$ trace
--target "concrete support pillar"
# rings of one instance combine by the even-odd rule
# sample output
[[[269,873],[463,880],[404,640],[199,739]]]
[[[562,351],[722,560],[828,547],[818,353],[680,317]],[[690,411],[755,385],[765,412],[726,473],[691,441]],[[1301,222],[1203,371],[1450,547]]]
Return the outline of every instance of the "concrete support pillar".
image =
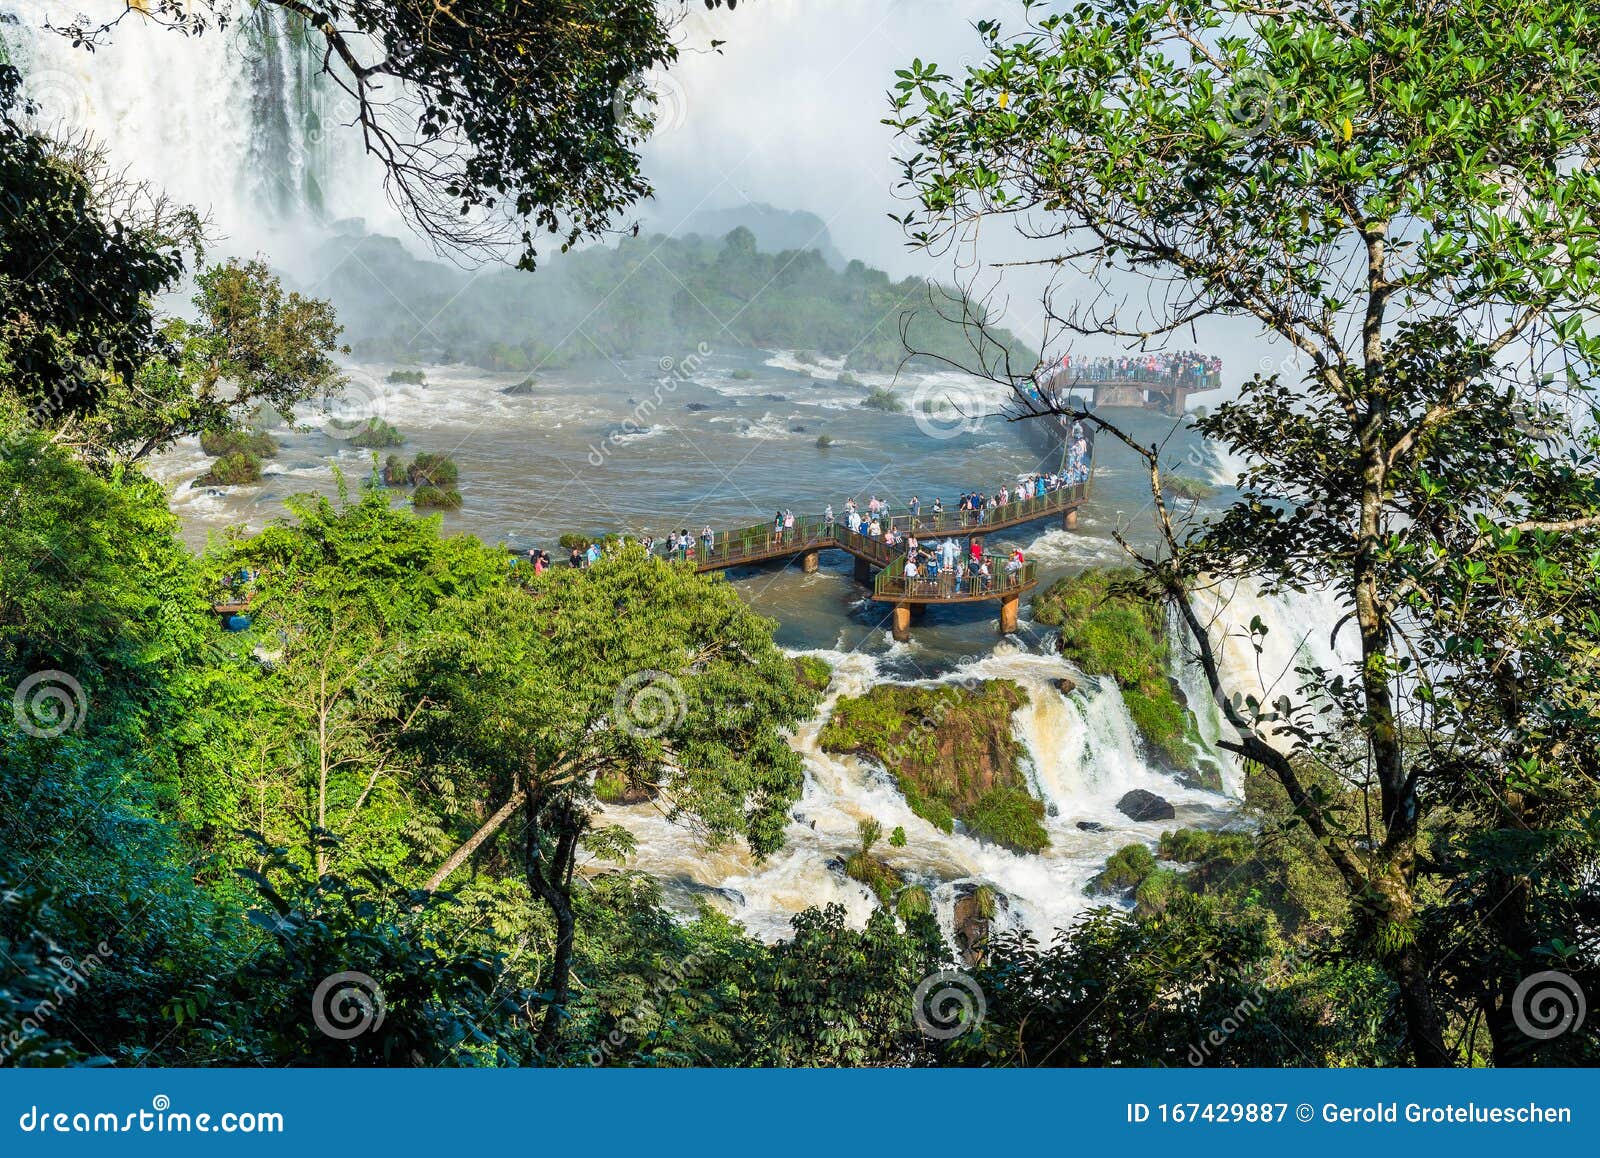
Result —
[[[811,550],[801,555],[801,565],[803,572],[808,574],[815,573],[819,567],[820,550]]]
[[[854,577],[856,581],[865,585],[871,585],[873,576],[872,566],[864,559],[858,556],[854,560]]]
[[[1063,523],[1064,529],[1070,531],[1076,531],[1078,527],[1078,512],[1077,508],[1071,508],[1065,512]]]
[[[910,638],[911,608],[908,603],[897,603],[893,605],[892,630],[893,638],[899,642],[908,642]]]
[[[1000,633],[1005,634],[1011,634],[1016,632],[1018,628],[1018,618],[1020,603],[1020,593],[1005,596],[1002,600],[1000,607]]]

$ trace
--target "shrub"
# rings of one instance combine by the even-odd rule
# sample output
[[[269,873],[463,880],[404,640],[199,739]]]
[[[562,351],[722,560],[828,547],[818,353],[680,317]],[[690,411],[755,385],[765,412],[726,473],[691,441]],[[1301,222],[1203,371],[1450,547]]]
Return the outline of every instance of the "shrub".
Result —
[[[410,481],[414,484],[428,483],[441,488],[452,486],[458,482],[459,474],[458,468],[452,459],[445,455],[425,452],[417,455],[409,469]]]
[[[416,489],[412,497],[413,506],[419,509],[459,509],[462,504],[462,499],[459,491],[452,489],[442,489],[429,484],[424,484]]]
[[[838,381],[841,385],[849,387],[861,387],[863,384],[859,378],[852,372],[846,370],[840,374]]]
[[[593,541],[590,537],[576,533],[566,533],[560,536],[558,543],[563,550],[570,551],[574,550],[585,551]]]
[[[902,412],[904,408],[892,391],[881,387],[877,387],[871,390],[865,399],[860,403],[861,407],[892,413]]]
[[[224,457],[231,454],[243,453],[253,455],[259,458],[272,458],[278,453],[279,447],[273,436],[263,431],[251,431],[237,428],[223,431],[206,431],[201,433],[200,441],[203,452],[214,457]]]
[[[262,476],[261,461],[255,456],[247,452],[232,452],[216,460],[210,470],[195,480],[194,486],[220,486],[251,485],[259,482]]]
[[[907,837],[903,826],[896,826],[891,833],[889,840],[890,847],[901,848],[906,847],[907,843]]]
[[[900,893],[895,906],[897,915],[904,921],[908,921],[916,917],[931,914],[932,910],[932,901],[928,890],[921,886],[910,886]]]
[[[387,381],[391,383],[421,385],[425,385],[425,373],[421,370],[394,369],[387,376]]]
[[[358,424],[361,428],[349,441],[352,446],[364,449],[380,449],[402,445],[405,439],[396,428],[381,418],[373,417]]]
[[[410,485],[409,465],[402,456],[390,454],[386,459],[382,469],[382,478],[385,485],[392,487],[402,487]]]
[[[755,378],[755,373],[748,369],[742,368],[733,371],[730,376],[732,380],[739,381],[749,381]]]
[[[1037,853],[1049,847],[1049,837],[1040,822],[1045,814],[1044,805],[1020,788],[998,786],[991,789],[980,798],[976,805],[963,819],[969,830],[974,834],[1020,852]]]
[[[834,445],[836,440],[829,435],[823,434],[818,437],[815,444],[818,449],[827,449]]]

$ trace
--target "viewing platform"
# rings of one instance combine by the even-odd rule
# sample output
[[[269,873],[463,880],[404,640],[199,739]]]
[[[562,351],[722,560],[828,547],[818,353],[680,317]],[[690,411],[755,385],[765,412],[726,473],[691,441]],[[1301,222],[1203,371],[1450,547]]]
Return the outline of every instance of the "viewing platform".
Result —
[[[1117,406],[1153,409],[1172,416],[1184,415],[1190,395],[1218,390],[1222,386],[1220,370],[1191,369],[1175,372],[1134,368],[1107,372],[1103,367],[1092,366],[1084,370],[1069,368],[1059,370],[1047,380],[1047,389],[1057,397],[1089,394],[1093,408]]]
[[[1076,530],[1079,510],[1087,501],[1090,483],[1084,482],[1014,500],[991,509],[892,513],[878,518],[882,536],[851,532],[844,521],[816,516],[796,517],[793,526],[776,533],[771,523],[714,533],[709,551],[703,539],[695,539],[693,565],[701,573],[780,560],[799,560],[804,572],[816,572],[823,550],[842,550],[855,558],[855,579],[872,587],[871,600],[893,606],[892,632],[897,640],[909,639],[911,608],[939,604],[961,604],[994,601],[1000,604],[1000,629],[1004,634],[1016,631],[1021,596],[1038,584],[1036,565],[1028,561],[1018,570],[1007,573],[1007,558],[985,554],[991,575],[983,580],[947,571],[907,579],[904,545],[911,537],[922,543],[953,538],[980,539],[984,535],[1056,518],[1066,530]],[[885,542],[892,533],[896,541],[894,547]]]

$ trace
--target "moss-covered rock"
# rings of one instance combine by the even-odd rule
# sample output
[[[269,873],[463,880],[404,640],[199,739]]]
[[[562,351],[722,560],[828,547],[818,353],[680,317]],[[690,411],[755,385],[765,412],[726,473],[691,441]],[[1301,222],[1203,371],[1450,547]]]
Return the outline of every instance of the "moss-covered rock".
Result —
[[[259,482],[262,477],[262,466],[259,458],[249,452],[237,451],[218,458],[209,471],[197,478],[192,485],[196,487],[205,486],[222,486],[251,485]]]
[[[1121,894],[1136,890],[1157,867],[1156,858],[1149,848],[1141,844],[1131,844],[1119,850],[1108,859],[1104,869],[1089,882],[1088,888],[1090,892],[1100,894]]]
[[[824,751],[858,754],[881,762],[893,775],[912,810],[938,828],[951,832],[957,819],[970,831],[1018,851],[1035,852],[1048,846],[1048,837],[1040,823],[1044,807],[1029,795],[1021,765],[1027,751],[1012,733],[1012,714],[1027,702],[1027,693],[1012,681],[985,681],[970,687],[881,685],[860,697],[840,699],[819,739]]]
[[[1182,703],[1168,674],[1172,660],[1162,604],[1147,588],[1142,577],[1131,569],[1094,568],[1061,580],[1033,600],[1035,622],[1060,629],[1060,651],[1087,674],[1112,677],[1151,756],[1193,785],[1217,791],[1222,787],[1221,770],[1200,748],[1201,740],[1193,714]]]
[[[603,803],[630,805],[644,803],[655,798],[657,794],[656,789],[648,785],[635,782],[624,773],[618,772],[607,772],[597,775],[595,782],[595,795]]]
[[[793,665],[800,682],[811,690],[818,692],[825,691],[831,681],[833,669],[826,662],[814,656],[802,655],[793,657]]]

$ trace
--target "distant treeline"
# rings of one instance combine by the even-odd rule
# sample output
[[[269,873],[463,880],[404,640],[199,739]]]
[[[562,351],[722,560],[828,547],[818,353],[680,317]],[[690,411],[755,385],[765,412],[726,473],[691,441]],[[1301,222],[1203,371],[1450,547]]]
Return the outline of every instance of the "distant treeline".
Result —
[[[976,332],[960,319],[983,317],[981,307],[956,291],[915,277],[897,281],[857,260],[835,270],[817,249],[762,253],[751,230],[740,226],[723,238],[645,236],[565,255],[533,274],[508,269],[475,275],[413,257],[394,238],[344,235],[329,244],[317,288],[337,303],[355,356],[373,360],[461,362],[507,373],[563,366],[588,359],[669,356],[705,342],[715,349],[742,347],[803,350],[846,359],[851,370],[888,370],[914,354],[928,360],[1003,369],[1007,352],[1017,373],[1032,370],[1037,354],[1005,330],[991,331],[975,351]]]

